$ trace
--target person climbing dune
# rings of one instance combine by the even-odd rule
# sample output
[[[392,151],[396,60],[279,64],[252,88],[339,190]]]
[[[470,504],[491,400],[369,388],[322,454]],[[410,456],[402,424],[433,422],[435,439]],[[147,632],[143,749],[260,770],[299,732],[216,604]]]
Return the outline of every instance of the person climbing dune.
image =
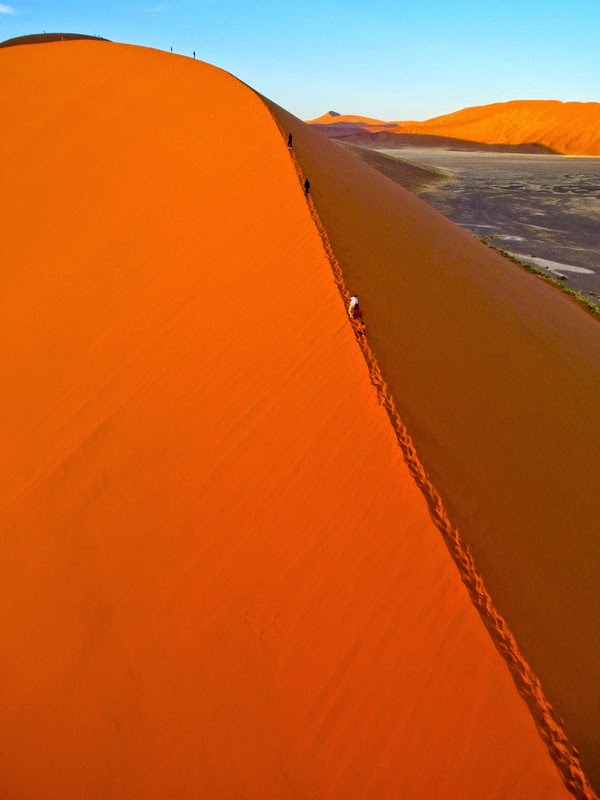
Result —
[[[359,341],[364,338],[366,334],[366,326],[362,320],[358,320],[355,329],[356,336]]]
[[[293,136],[291,132],[290,132],[288,136],[288,140],[287,143],[288,149],[292,150],[292,146]]]
[[[309,197],[310,189],[310,183],[307,177],[304,182],[304,190],[305,196]]]
[[[357,296],[351,296],[350,301],[348,307],[348,314],[351,320],[362,320],[362,313]]]

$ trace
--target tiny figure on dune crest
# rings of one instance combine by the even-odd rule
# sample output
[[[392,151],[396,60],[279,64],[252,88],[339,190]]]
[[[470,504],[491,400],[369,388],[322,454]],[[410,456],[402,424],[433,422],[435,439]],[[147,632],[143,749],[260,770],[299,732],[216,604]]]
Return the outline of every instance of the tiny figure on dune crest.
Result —
[[[287,144],[288,149],[290,150],[292,149],[292,145],[293,137],[291,131],[288,135],[288,139]]]
[[[196,53],[197,52],[193,51],[193,57],[195,61],[196,58]]]
[[[348,314],[351,320],[362,320],[362,313],[357,296],[351,296],[350,301],[348,307]]]
[[[308,198],[310,191],[310,183],[308,179],[305,179],[304,184],[304,190],[305,196],[307,196]]]

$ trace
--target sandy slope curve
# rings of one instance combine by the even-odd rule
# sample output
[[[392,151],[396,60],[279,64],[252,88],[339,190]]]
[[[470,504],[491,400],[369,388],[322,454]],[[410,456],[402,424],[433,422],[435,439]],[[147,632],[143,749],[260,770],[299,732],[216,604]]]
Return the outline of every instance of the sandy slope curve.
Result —
[[[572,301],[486,248],[423,203],[276,106],[271,106],[284,127],[293,130],[297,156],[312,184],[312,195],[350,290],[358,294],[366,313],[370,342],[416,449],[452,520],[471,549],[496,607],[515,635],[520,648],[581,754],[589,776],[599,785],[600,687],[597,680],[600,649],[600,596],[596,590],[600,564],[597,511],[600,374],[600,325]]]
[[[237,80],[208,65],[155,51],[96,42],[68,42],[3,50],[1,102],[18,124],[0,131],[4,171],[11,192],[3,195],[2,358],[3,362],[0,560],[3,586],[0,773],[3,798],[378,798],[564,798],[569,796],[506,669],[476,613],[402,458],[352,332],[284,142],[264,104]],[[233,118],[244,120],[239,128],[219,124]]]

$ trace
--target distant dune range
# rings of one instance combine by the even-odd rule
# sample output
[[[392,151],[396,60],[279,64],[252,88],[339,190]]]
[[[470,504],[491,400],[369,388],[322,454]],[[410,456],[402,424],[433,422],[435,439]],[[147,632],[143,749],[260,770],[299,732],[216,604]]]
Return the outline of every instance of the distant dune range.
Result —
[[[589,777],[598,783],[598,549],[593,499],[597,486],[600,326],[569,300],[502,259],[385,177],[220,69],[159,51],[98,41],[61,41],[2,49],[0,101],[13,123],[0,129],[3,170],[2,217],[0,519],[1,610],[0,771],[3,798],[301,798],[528,799],[593,798],[577,757],[541,694],[527,705],[515,688],[528,666],[508,672],[516,651],[498,653],[507,638],[487,631],[440,533],[447,514],[471,549],[493,598],[559,715]],[[367,317],[368,345],[358,344],[344,310],[348,289],[359,293]],[[416,447],[398,446],[394,407]],[[427,486],[430,478],[445,502],[432,517]],[[298,164],[313,186],[307,204],[297,173]],[[282,134],[294,132],[292,158]]]
[[[564,102],[548,100],[517,100],[468,108],[422,122],[387,122],[354,115],[341,115],[331,111],[309,122],[327,135],[356,143],[390,148],[408,146],[434,146],[518,152],[540,152],[576,155],[600,156],[600,102]]]

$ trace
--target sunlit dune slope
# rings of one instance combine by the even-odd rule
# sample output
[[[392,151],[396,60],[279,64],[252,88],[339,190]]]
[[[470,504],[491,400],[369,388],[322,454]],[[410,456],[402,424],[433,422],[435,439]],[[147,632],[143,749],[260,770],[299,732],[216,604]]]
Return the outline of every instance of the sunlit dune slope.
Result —
[[[509,625],[526,660],[541,679],[543,690],[561,717],[596,786],[600,785],[600,685],[598,681],[600,650],[600,544],[597,503],[599,479],[598,446],[600,439],[600,324],[571,299],[494,252],[313,129],[273,105],[281,124],[293,131],[298,157],[311,182],[313,199],[351,291],[358,293],[366,317],[370,342],[424,467],[444,500],[447,512],[473,553],[495,605]]]
[[[340,115],[332,116],[330,112],[309,122],[333,138],[343,138],[356,143],[389,148],[411,146],[449,147],[453,149],[474,149],[474,144],[485,145],[484,149],[600,156],[600,102],[562,102],[558,101],[520,100],[468,108],[446,115],[433,118],[424,122],[406,121],[395,123],[384,122],[354,115]]]
[[[401,123],[395,131],[399,133],[420,133],[475,141],[490,144],[504,144],[519,145],[533,143],[544,145],[557,153],[587,155],[600,155],[600,102],[569,102],[534,100],[519,100],[469,108],[450,114],[434,118],[422,123]]]
[[[266,107],[252,91],[227,74],[202,63],[150,50],[94,41],[8,48],[0,53],[2,106],[16,123],[1,129],[3,192],[1,461],[2,679],[0,752],[3,798],[232,798],[535,798],[569,797],[525,706],[470,601],[405,463],[357,345],[284,141]]]

